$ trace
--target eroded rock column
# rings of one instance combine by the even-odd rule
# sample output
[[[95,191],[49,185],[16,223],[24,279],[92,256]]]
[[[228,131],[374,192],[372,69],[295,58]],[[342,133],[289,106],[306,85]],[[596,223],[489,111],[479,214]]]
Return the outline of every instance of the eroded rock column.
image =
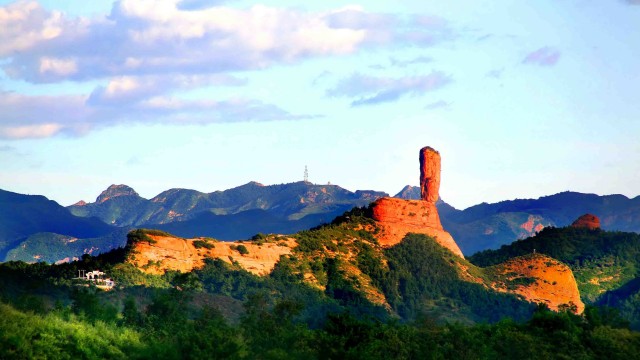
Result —
[[[421,196],[423,200],[435,204],[439,197],[441,162],[441,158],[439,152],[428,146],[421,149],[419,154],[420,168],[420,180]]]

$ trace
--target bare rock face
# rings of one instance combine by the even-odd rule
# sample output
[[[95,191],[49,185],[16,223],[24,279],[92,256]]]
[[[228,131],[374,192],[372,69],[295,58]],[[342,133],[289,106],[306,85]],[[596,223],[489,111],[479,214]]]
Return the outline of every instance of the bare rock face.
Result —
[[[406,200],[386,197],[376,201],[373,206],[373,217],[382,231],[376,235],[380,244],[384,246],[392,246],[401,242],[404,237],[409,233],[418,233],[433,236],[438,243],[460,257],[464,257],[460,249],[453,239],[451,235],[442,228],[437,210],[435,204],[421,200]]]
[[[419,156],[420,166],[420,184],[422,200],[436,204],[435,203],[439,197],[441,162],[441,158],[439,152],[430,147],[425,147],[420,150]]]
[[[570,268],[557,260],[542,254],[533,254],[510,259],[503,263],[493,267],[498,279],[490,285],[495,291],[511,293],[521,296],[527,301],[546,304],[552,310],[556,311],[560,310],[565,306],[571,308],[575,306],[575,312],[579,314],[583,312],[585,306],[581,299],[575,278]]]
[[[435,203],[438,199],[440,180],[440,154],[429,146],[421,149],[419,158],[420,164],[421,195],[423,200],[407,200],[395,198],[382,198],[373,203],[373,217],[382,231],[376,235],[381,245],[386,246],[392,246],[400,242],[409,233],[419,233],[434,237],[438,243],[460,257],[465,258],[450,234],[443,229]]]
[[[135,244],[133,248],[135,256],[126,260],[144,272],[152,274],[164,274],[166,270],[173,270],[183,272],[188,272],[204,266],[206,258],[215,258],[229,263],[236,262],[246,270],[256,275],[263,276],[271,272],[282,255],[288,255],[296,244],[293,238],[282,241],[278,244],[274,243],[266,243],[242,242],[243,246],[248,250],[248,254],[242,254],[233,248],[239,244],[231,242],[215,242],[209,247],[195,247],[195,241],[206,241],[202,239],[184,239],[172,236],[147,235],[153,242],[142,241]],[[287,246],[282,246],[284,242]]]
[[[592,230],[595,229],[599,229],[600,227],[600,220],[597,216],[590,214],[581,215],[578,219],[573,222],[571,226],[575,228],[587,228]]]

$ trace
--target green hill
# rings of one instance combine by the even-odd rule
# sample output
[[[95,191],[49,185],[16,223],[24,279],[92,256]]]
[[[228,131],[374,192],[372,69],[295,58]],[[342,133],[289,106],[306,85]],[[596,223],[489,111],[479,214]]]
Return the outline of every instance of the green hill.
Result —
[[[26,238],[36,233],[47,232],[65,235],[78,238],[88,238],[106,235],[116,229],[95,218],[83,218],[72,215],[69,210],[42,196],[24,195],[0,190],[0,239],[0,259],[4,259],[8,251],[12,249]]]
[[[520,240],[496,250],[485,250],[474,255],[468,259],[478,266],[488,266],[502,262],[510,258],[534,252],[546,254],[569,265],[574,274],[584,302],[615,306],[623,310],[623,315],[632,320],[635,327],[640,327],[637,307],[640,303],[639,283],[640,279],[640,235],[633,233],[603,231],[599,229],[593,230],[582,228],[565,227],[567,228],[546,228],[534,237]]]
[[[489,276],[480,269],[447,251],[430,238],[422,235],[410,235],[401,243],[386,250],[376,245],[374,224],[359,210],[354,210],[329,225],[296,234],[298,245],[291,254],[282,258],[271,274],[260,277],[245,271],[236,264],[210,258],[202,268],[187,273],[167,272],[163,275],[148,275],[125,260],[134,254],[136,241],[149,242],[148,235],[169,234],[143,230],[130,233],[128,246],[96,257],[86,256],[75,262],[57,265],[10,262],[0,264],[0,353],[9,358],[130,358],[193,359],[214,358],[247,359],[314,359],[445,358],[496,359],[533,358],[633,359],[640,350],[640,335],[625,328],[624,322],[613,314],[591,307],[581,317],[568,312],[554,313],[522,301],[512,295],[500,294],[461,279],[458,264],[468,265],[476,276]],[[100,269],[116,281],[116,289],[106,292],[84,286],[75,279],[79,270]],[[384,295],[385,303],[370,301],[375,290]],[[267,235],[259,241],[272,241]]]

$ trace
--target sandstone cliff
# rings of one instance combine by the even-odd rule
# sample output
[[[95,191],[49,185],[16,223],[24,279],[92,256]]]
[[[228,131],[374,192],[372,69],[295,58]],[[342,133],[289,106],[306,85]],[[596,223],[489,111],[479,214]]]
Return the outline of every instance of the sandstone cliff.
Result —
[[[148,273],[155,274],[163,274],[165,270],[174,270],[182,272],[187,272],[203,266],[205,258],[218,258],[228,263],[235,261],[246,270],[257,275],[265,275],[271,272],[282,255],[291,254],[291,248],[295,246],[295,241],[290,238],[284,238],[276,243],[264,243],[260,244],[252,242],[220,242],[203,239],[186,239],[170,236],[148,235],[153,241],[141,241],[136,243],[133,248],[133,255],[129,261],[135,266]],[[237,248],[241,245],[249,252],[243,255]]]
[[[542,254],[532,254],[524,256],[513,258],[501,264],[487,268],[487,271],[494,274],[496,280],[489,285],[498,291],[516,294],[531,302],[545,304],[551,309],[556,311],[565,306],[575,305],[576,312],[581,314],[584,310],[584,304],[581,299],[575,278],[570,268],[557,260]]]
[[[420,174],[420,189],[422,200],[406,200],[394,198],[381,198],[372,205],[373,217],[381,231],[376,236],[382,246],[392,246],[398,243],[409,233],[418,233],[433,236],[438,243],[460,257],[464,257],[461,251],[450,234],[443,229],[436,206],[439,195],[441,160],[439,152],[430,147],[424,147],[419,151]]]
[[[448,249],[460,257],[464,257],[461,251],[450,234],[442,228],[437,210],[435,204],[419,200],[407,200],[391,198],[381,198],[373,204],[373,217],[380,229],[379,233],[375,235],[382,246],[392,246],[400,242],[409,233],[418,233],[433,236],[439,244]]]

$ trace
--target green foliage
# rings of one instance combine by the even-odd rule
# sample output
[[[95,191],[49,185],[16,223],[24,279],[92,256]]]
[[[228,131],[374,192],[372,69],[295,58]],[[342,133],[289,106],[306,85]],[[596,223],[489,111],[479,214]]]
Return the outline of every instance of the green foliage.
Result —
[[[327,291],[337,302],[306,286],[290,271],[296,259],[287,257],[271,276],[260,278],[219,260],[207,260],[204,268],[190,273],[167,273],[161,278],[174,287],[148,289],[136,287],[103,292],[90,288],[55,286],[62,293],[41,295],[36,291],[20,298],[23,303],[20,310],[0,302],[0,352],[3,358],[92,359],[96,358],[133,359],[143,358],[182,359],[493,359],[635,359],[640,351],[640,333],[629,331],[615,309],[587,307],[584,317],[567,312],[556,313],[540,306],[529,320],[518,322],[505,318],[492,325],[437,324],[432,316],[419,314],[420,306],[449,297],[457,300],[454,304],[460,313],[467,311],[478,315],[476,306],[492,310],[520,306],[494,298],[484,301],[462,284],[443,281],[451,276],[449,259],[436,251],[444,251],[429,238],[411,235],[401,244],[388,250],[388,270],[368,244],[357,244],[364,254],[357,263],[370,274],[381,274],[380,285],[394,291],[399,300],[409,303],[403,308],[395,301],[396,309],[416,314],[411,322],[400,322],[375,312],[360,295],[360,290],[343,271],[339,259],[326,259],[322,264],[328,274]],[[3,290],[16,291],[19,286],[33,291],[40,280],[48,284],[47,274],[61,273],[61,268],[44,264],[0,264],[0,281],[9,286]],[[213,293],[221,299],[230,296],[244,301],[244,309],[237,322],[229,322],[218,309],[201,303],[207,293]],[[54,308],[42,307],[49,295],[60,299]],[[19,275],[20,283],[6,282],[6,275]],[[69,295],[69,306],[64,305],[64,293]]]
[[[355,207],[341,215],[336,217],[332,222],[331,225],[340,225],[345,223],[359,225],[368,225],[375,226],[375,222],[373,219],[373,215],[372,204],[366,207]]]
[[[146,242],[151,245],[157,242],[147,235],[162,236],[174,236],[167,233],[159,230],[145,229],[135,229],[130,231],[127,235],[127,247],[130,248],[135,244],[141,242]]]
[[[242,255],[250,254],[249,253],[249,252],[245,245],[241,245],[243,244],[236,246],[236,250]]]
[[[211,249],[215,248],[215,245],[214,244],[209,242],[207,239],[202,239],[204,240],[194,240],[193,242],[193,246],[197,249],[202,248]]]
[[[437,244],[433,239],[421,234],[409,234],[403,241],[385,252],[388,261],[389,271],[378,280],[390,305],[404,319],[415,319],[424,311],[437,318],[466,319],[474,321],[486,321],[495,322],[504,317],[511,317],[517,319],[524,319],[530,316],[533,305],[518,300],[515,296],[487,291],[482,285],[467,282],[460,279],[452,262],[458,261],[457,257]]]
[[[96,292],[99,291],[94,288],[84,288],[74,288],[71,293],[72,307],[73,312],[83,318],[85,318],[89,321],[94,323],[98,321],[107,322],[115,322],[117,319],[118,310],[114,305],[101,300]]]
[[[374,250],[370,245],[359,240],[356,245],[359,249],[356,259],[357,265],[362,272],[370,277],[374,285],[378,287],[382,287],[381,281],[388,273],[388,268],[384,266],[382,258]]]
[[[321,226],[311,230],[301,231],[295,235],[298,245],[294,250],[301,253],[310,254],[327,251],[336,252],[340,251],[344,253],[348,252],[350,243],[357,239],[364,240],[377,245],[377,241],[371,233],[360,227],[372,220],[363,216],[353,215],[347,215],[351,212],[347,212],[343,216],[338,218],[331,224]],[[355,208],[351,211],[364,211],[359,208]],[[353,219],[353,222],[348,221]]]
[[[4,304],[0,304],[0,354],[7,359],[97,359],[101,358],[118,359],[141,358],[145,351],[146,346],[140,333],[131,329],[101,322],[92,324],[75,317],[68,320],[63,320],[55,314],[41,315],[26,314],[18,311]]]
[[[488,266],[500,263],[510,258],[535,252],[545,254],[563,262],[570,266],[576,279],[583,301],[590,303],[601,301],[607,296],[606,291],[613,291],[628,284],[640,276],[640,235],[634,233],[614,232],[568,227],[566,228],[546,228],[534,237],[517,241],[509,245],[503,246],[498,250],[485,250],[474,255],[468,259],[478,266]]]

